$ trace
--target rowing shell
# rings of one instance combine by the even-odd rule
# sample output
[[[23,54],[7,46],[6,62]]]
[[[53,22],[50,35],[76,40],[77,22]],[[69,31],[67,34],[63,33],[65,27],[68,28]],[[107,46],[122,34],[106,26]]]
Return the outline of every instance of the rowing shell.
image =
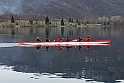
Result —
[[[67,44],[69,45],[19,45],[19,47],[41,47],[39,48],[46,47],[69,47],[82,46],[107,46],[111,47],[111,44],[91,44],[79,45],[73,45]]]
[[[107,44],[111,42],[112,41],[106,40],[108,41],[103,40],[105,41],[94,41],[84,42],[86,41],[82,42],[72,42],[74,41],[70,42],[19,42],[19,44],[24,45],[35,45],[48,46],[61,45],[59,46],[64,45],[92,45],[103,44]]]

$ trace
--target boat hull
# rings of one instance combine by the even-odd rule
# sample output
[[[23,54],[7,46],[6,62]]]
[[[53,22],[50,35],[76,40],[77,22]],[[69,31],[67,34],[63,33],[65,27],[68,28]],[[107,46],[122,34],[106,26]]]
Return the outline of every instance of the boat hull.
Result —
[[[43,46],[56,45],[93,45],[102,44],[106,44],[110,43],[110,40],[106,40],[108,41],[96,41],[84,42],[86,41],[82,42],[72,42],[74,41],[68,42],[19,42],[19,44],[24,45],[39,45]]]

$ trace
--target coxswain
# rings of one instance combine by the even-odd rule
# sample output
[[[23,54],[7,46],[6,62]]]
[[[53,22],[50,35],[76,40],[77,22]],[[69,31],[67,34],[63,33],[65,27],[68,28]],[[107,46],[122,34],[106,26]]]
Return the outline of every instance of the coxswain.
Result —
[[[46,39],[46,42],[49,42],[48,36]]]
[[[66,41],[69,42],[69,37],[67,37]]]
[[[62,39],[59,37],[57,40],[57,42],[60,42]]]
[[[90,41],[92,39],[88,37],[86,38],[86,42]]]
[[[38,42],[42,42],[41,41],[38,36],[36,41]]]

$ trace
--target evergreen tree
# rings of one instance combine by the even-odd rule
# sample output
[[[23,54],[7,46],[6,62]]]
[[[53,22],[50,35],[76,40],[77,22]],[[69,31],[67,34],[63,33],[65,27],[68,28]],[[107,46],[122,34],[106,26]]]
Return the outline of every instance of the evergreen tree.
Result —
[[[72,18],[71,23],[73,23],[73,19]]]
[[[61,22],[61,26],[64,26],[64,20],[62,18]]]
[[[110,22],[107,22],[107,25],[110,25]]]
[[[87,20],[84,20],[84,25],[87,25]]]
[[[69,18],[69,22],[71,22],[71,18]]]
[[[45,24],[48,25],[49,24],[49,20],[48,15],[45,20]]]
[[[78,23],[78,19],[77,18],[76,23]]]
[[[87,24],[89,24],[89,21],[87,21]]]
[[[14,17],[12,15],[11,19],[11,23],[12,23],[16,22],[14,21]]]

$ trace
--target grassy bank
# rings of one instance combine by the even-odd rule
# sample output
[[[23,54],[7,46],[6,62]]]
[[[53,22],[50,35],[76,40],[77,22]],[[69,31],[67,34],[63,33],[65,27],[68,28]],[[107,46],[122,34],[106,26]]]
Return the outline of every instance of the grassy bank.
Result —
[[[61,27],[61,22],[60,21],[54,22],[56,21],[49,21],[51,22],[47,25],[46,26],[45,21],[32,21],[32,22],[25,20],[17,20],[13,23],[10,22],[12,21],[2,22],[0,23],[0,27],[49,27],[47,26],[52,27]],[[64,24],[65,27],[88,27],[97,26],[101,26],[101,24],[85,24],[81,23],[80,25],[77,23],[73,23],[65,21]]]

